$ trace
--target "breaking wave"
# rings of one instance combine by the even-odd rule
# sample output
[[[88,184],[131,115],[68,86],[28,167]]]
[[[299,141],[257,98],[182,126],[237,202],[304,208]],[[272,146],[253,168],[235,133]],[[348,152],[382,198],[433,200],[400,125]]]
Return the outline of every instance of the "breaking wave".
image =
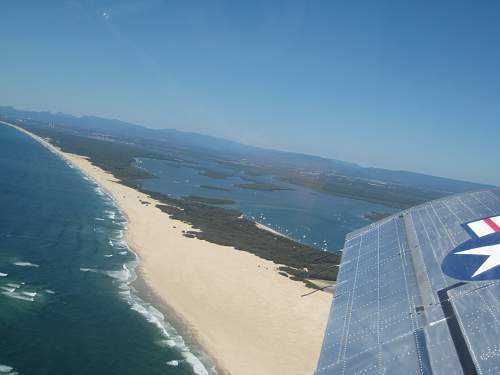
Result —
[[[17,266],[24,267],[32,267],[37,268],[40,266],[37,264],[32,263],[28,262],[24,262],[20,261],[11,263]]]
[[[122,268],[117,270],[106,270],[94,268],[80,268],[80,271],[99,274],[107,276],[113,279],[118,288],[118,295],[128,304],[131,309],[139,314],[150,323],[157,327],[163,337],[162,342],[168,346],[179,350],[182,360],[175,360],[167,362],[167,365],[173,366],[177,366],[180,361],[184,361],[190,365],[195,373],[199,375],[208,375],[211,373],[216,373],[215,368],[206,354],[202,353],[194,354],[177,331],[166,319],[163,313],[156,308],[150,303],[142,299],[137,291],[132,284],[137,278],[135,270],[139,263],[137,255],[129,248],[124,236],[124,231],[126,228],[126,222],[115,202],[108,194],[104,194],[110,204],[112,209],[105,210],[105,216],[116,224],[121,225],[122,228],[116,231],[116,234],[111,236],[108,243],[115,249],[122,250],[117,253],[122,255],[133,254],[134,260],[122,265]],[[210,372],[207,368],[204,363],[209,364]],[[106,257],[112,254],[105,254]]]
[[[22,290],[28,286],[23,282],[19,283],[6,283],[4,286],[0,286],[0,294],[10,298],[27,301],[31,302],[35,301],[35,297],[39,294],[31,290]]]
[[[16,371],[14,371],[14,368],[10,366],[6,365],[4,365],[0,364],[0,374],[5,375],[18,375],[20,374]]]

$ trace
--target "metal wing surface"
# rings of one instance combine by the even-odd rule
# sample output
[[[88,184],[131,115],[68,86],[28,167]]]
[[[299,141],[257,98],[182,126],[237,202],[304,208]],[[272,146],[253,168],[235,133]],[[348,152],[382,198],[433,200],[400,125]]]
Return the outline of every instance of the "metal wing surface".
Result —
[[[500,193],[496,190],[484,190],[449,197],[417,206],[347,235],[334,298],[316,374],[500,374],[500,265],[500,217]]]

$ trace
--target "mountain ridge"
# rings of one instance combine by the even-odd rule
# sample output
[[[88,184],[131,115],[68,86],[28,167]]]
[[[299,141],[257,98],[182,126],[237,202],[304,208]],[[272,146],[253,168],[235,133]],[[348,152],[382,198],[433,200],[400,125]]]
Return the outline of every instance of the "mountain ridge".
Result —
[[[19,110],[9,106],[0,106],[0,116],[7,118],[22,118],[49,123],[60,124],[72,130],[82,130],[111,136],[149,139],[156,142],[160,141],[172,144],[205,149],[222,153],[221,155],[230,154],[257,163],[261,162],[293,167],[299,170],[317,171],[322,173],[342,175],[352,178],[359,178],[371,180],[438,190],[451,193],[460,192],[475,189],[493,187],[490,185],[402,170],[394,170],[375,167],[364,167],[355,163],[302,153],[269,149],[245,144],[235,141],[204,134],[183,131],[171,128],[167,129],[154,129],[116,119],[108,119],[89,115],[77,116],[56,112]]]

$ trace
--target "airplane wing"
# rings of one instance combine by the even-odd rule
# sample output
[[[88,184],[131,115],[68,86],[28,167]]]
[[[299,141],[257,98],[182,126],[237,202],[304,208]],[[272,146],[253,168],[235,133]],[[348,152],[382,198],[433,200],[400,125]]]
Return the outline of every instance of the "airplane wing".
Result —
[[[444,198],[415,207],[349,234],[346,239],[334,297],[316,375],[353,374],[500,374],[500,192],[496,190],[484,190]]]

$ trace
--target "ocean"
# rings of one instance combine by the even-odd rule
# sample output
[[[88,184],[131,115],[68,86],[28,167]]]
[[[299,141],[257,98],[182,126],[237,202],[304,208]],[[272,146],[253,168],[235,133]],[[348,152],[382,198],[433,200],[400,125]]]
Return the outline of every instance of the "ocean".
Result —
[[[156,308],[155,300],[136,279],[137,258],[129,249],[123,238],[126,222],[112,200],[80,172],[46,148],[28,136],[14,129],[0,124],[0,374],[38,375],[91,374],[205,374],[214,372],[210,361],[175,321]]]

